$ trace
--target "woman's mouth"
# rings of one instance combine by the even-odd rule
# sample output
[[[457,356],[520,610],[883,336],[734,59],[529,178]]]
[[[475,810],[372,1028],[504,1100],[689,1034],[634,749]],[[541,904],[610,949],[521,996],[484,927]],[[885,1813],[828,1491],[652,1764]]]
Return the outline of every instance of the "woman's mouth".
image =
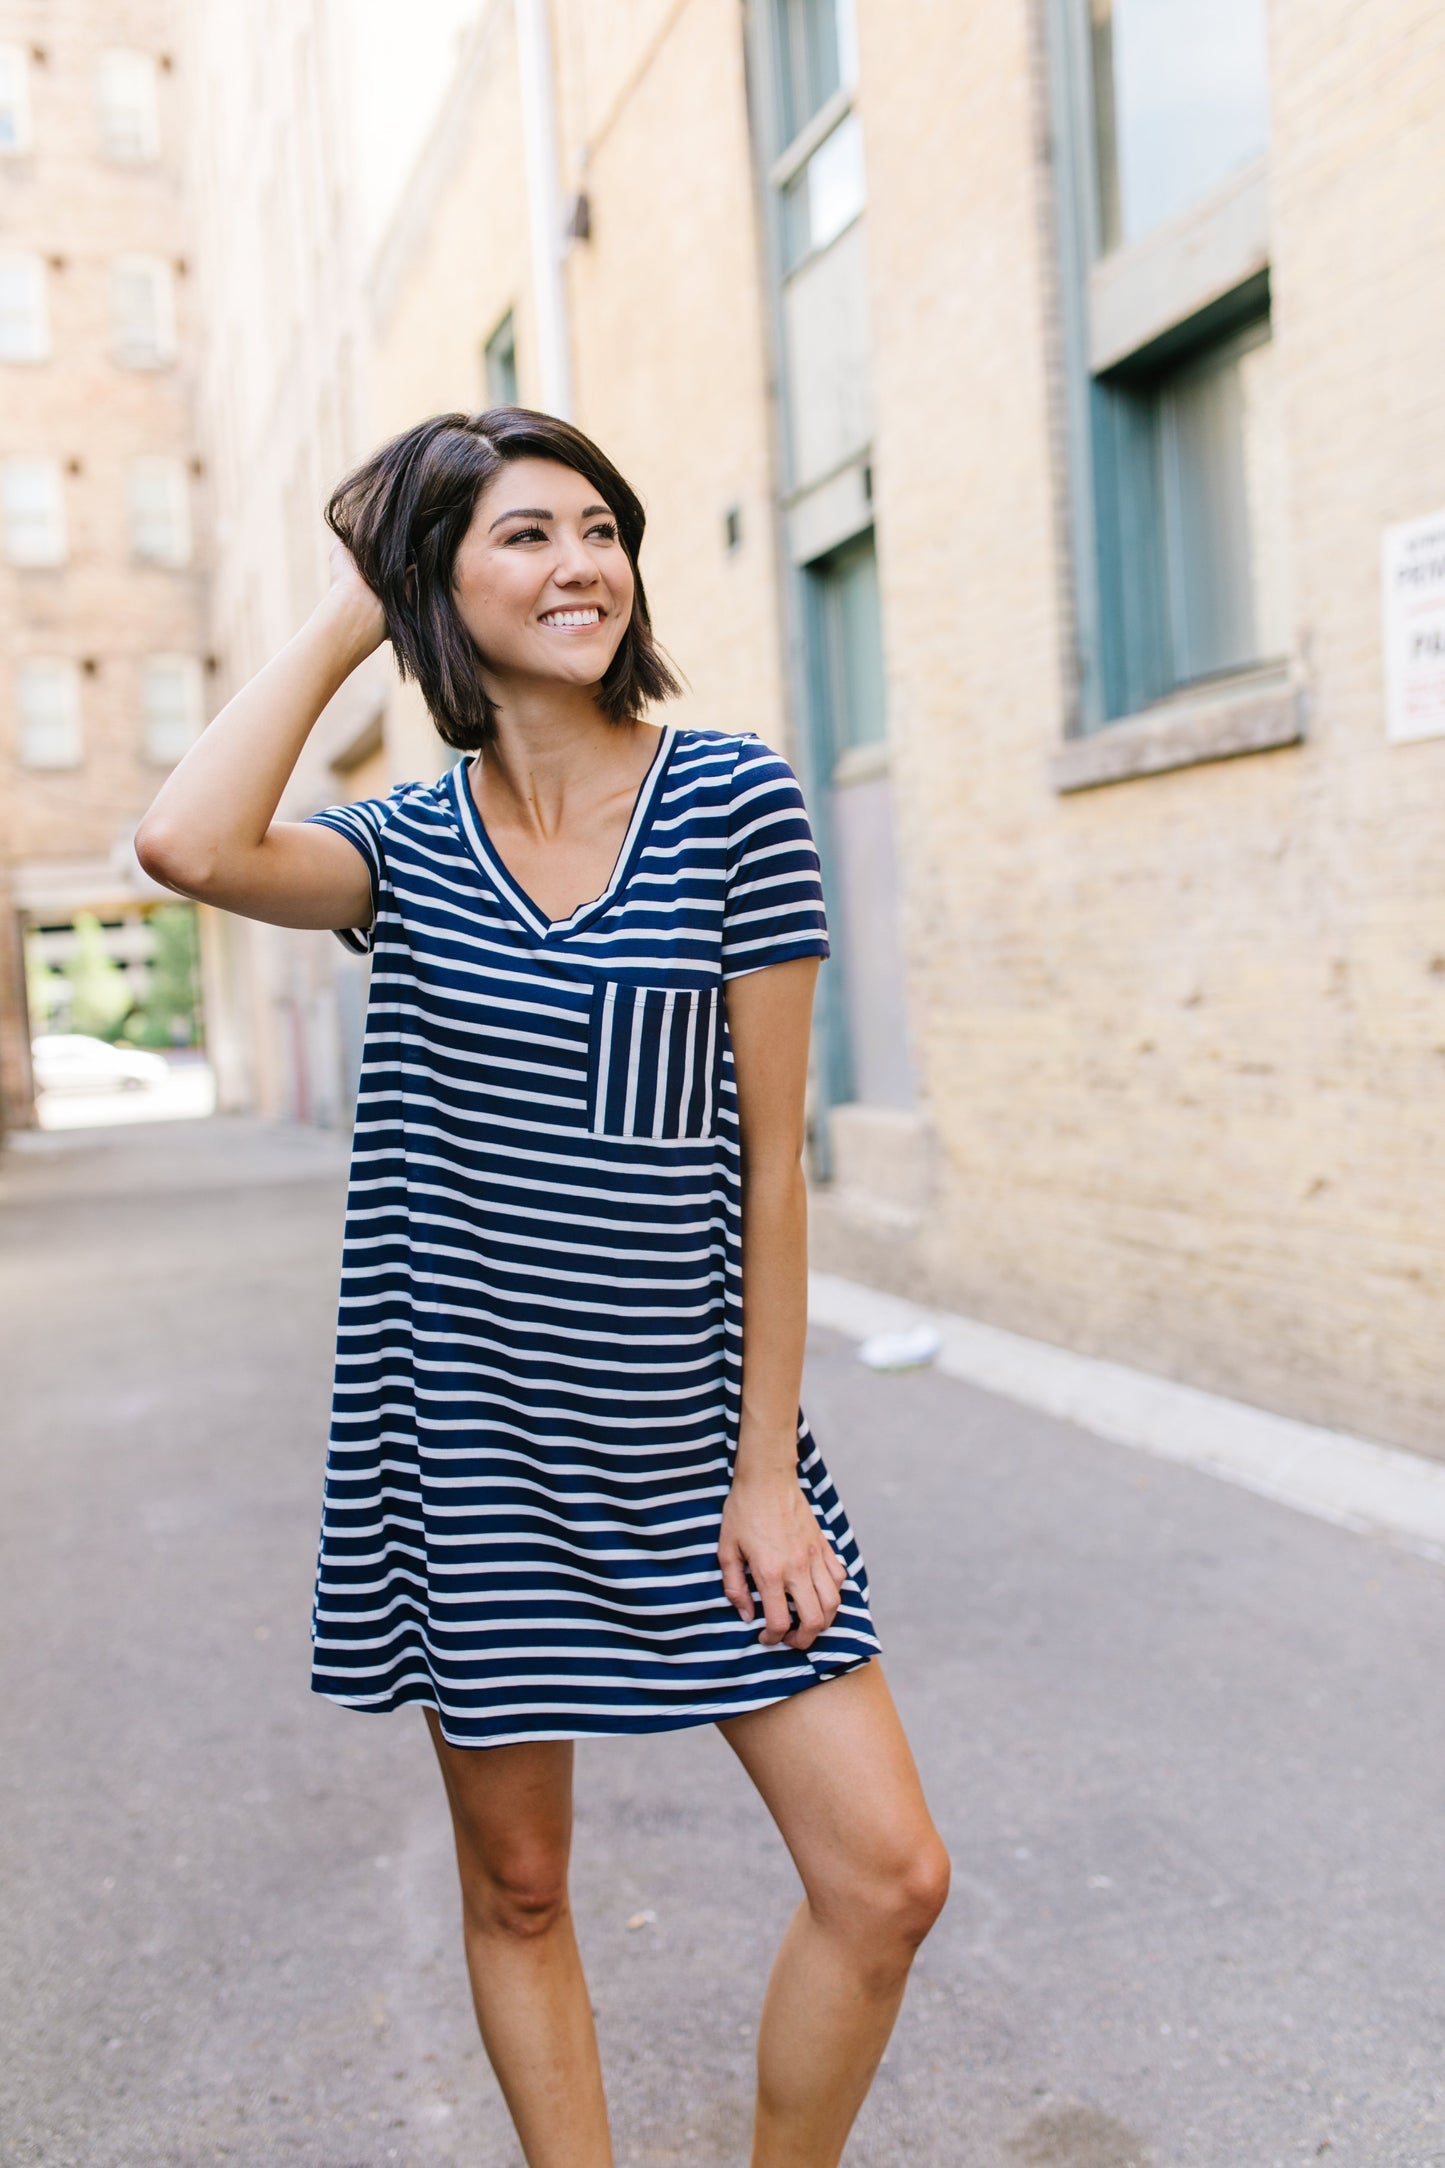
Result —
[[[601,623],[602,615],[600,607],[594,606],[553,610],[542,614],[539,621],[550,629],[573,630],[584,630],[593,628]]]

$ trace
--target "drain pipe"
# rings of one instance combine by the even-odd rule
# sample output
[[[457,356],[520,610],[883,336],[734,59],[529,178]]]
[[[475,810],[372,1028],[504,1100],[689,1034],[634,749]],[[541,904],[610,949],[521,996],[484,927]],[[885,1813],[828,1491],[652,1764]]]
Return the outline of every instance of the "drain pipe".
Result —
[[[542,408],[562,419],[572,419],[572,392],[558,161],[553,69],[548,0],[515,0],[515,7],[529,218],[532,274]]]

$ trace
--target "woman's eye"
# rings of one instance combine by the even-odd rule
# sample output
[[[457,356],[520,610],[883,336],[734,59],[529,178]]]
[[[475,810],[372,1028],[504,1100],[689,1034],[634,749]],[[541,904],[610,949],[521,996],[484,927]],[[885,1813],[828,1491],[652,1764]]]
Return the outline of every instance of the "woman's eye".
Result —
[[[588,532],[609,541],[615,541],[617,537],[617,529],[614,523],[608,522],[595,524]]]
[[[545,534],[541,528],[534,526],[512,532],[506,539],[507,545],[521,541],[546,540]]]

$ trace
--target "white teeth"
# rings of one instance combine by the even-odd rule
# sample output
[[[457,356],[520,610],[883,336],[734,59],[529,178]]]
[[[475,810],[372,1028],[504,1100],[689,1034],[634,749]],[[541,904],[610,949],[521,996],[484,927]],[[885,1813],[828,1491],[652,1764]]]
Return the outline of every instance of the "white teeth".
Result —
[[[593,606],[585,609],[556,611],[545,613],[541,621],[545,624],[554,625],[584,625],[600,622],[601,610]]]

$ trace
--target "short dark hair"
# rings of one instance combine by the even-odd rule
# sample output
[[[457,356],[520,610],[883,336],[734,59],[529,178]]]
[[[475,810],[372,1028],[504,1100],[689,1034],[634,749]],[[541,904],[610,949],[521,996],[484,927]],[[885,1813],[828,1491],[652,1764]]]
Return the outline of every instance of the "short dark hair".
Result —
[[[479,651],[457,614],[452,593],[454,560],[483,488],[509,463],[529,456],[555,461],[583,475],[612,512],[636,582],[631,620],[596,694],[599,709],[614,722],[636,717],[647,703],[677,695],[682,687],[655,642],[638,562],[646,517],[638,496],[598,447],[576,427],[555,417],[519,407],[499,407],[473,415],[451,412],[419,423],[388,442],[341,482],[328,501],[325,517],[384,606],[388,633],[401,675],[416,680],[441,738],[458,749],[478,750],[494,733],[496,707],[483,686]]]

